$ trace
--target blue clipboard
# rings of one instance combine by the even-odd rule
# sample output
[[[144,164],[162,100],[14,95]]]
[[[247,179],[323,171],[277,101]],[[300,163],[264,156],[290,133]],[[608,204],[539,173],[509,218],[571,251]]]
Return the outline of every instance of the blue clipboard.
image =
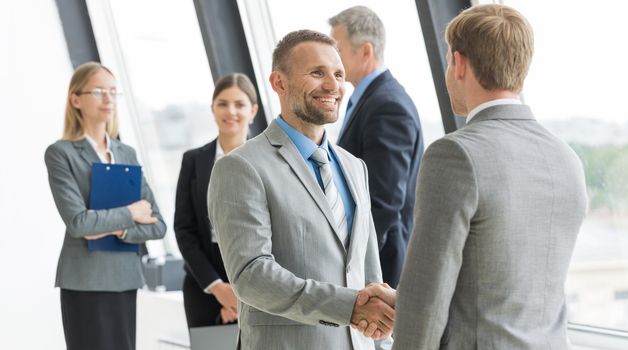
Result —
[[[92,167],[90,200],[89,207],[94,210],[115,208],[125,206],[135,202],[141,199],[141,195],[142,175],[141,166],[122,164],[93,163]],[[104,251],[139,252],[139,244],[133,244],[124,242],[115,236],[111,235],[95,240],[88,240],[88,251]]]

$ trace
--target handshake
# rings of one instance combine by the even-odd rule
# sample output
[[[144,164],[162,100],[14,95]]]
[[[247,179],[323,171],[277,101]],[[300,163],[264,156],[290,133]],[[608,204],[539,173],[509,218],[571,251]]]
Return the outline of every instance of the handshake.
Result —
[[[361,332],[366,336],[377,340],[389,337],[392,333],[395,316],[395,304],[397,296],[396,290],[391,288],[387,283],[371,283],[365,288],[359,291],[354,307],[351,319],[351,326]]]

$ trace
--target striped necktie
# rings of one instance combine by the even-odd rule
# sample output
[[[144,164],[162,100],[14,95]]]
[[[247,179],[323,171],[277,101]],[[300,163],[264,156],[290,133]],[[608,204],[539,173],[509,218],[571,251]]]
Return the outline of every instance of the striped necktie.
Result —
[[[344,205],[334,182],[327,152],[325,149],[319,147],[312,155],[310,158],[318,164],[325,194],[328,203],[329,203],[333,217],[336,223],[340,237],[346,248],[348,245],[348,225]]]

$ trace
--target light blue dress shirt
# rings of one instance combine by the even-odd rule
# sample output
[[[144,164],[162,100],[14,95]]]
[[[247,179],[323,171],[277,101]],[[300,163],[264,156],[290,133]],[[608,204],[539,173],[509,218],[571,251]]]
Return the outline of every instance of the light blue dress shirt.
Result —
[[[334,182],[341,197],[347,219],[349,238],[351,233],[355,208],[355,204],[334,150],[331,144],[329,143],[325,131],[320,147],[326,150],[330,159],[330,163]],[[310,139],[284,121],[280,115],[276,120],[278,124],[293,142],[309,167],[313,175],[317,180],[322,190],[324,191],[321,177],[319,167],[310,157],[316,150],[319,146]]]
[[[338,139],[343,134],[350,119],[351,115],[357,104],[368,87],[375,79],[387,70],[387,68],[383,66],[370,73],[361,80],[355,88],[352,94],[349,99],[348,106],[351,106],[347,110],[343,121],[343,125],[339,134]]]

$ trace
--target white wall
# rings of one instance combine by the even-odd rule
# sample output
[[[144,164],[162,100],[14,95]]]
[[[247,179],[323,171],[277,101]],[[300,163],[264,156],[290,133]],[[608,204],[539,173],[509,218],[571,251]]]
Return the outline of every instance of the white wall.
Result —
[[[59,291],[53,287],[56,264],[64,233],[64,227],[55,208],[49,188],[43,156],[46,146],[61,137],[65,94],[71,73],[71,67],[55,2],[51,0],[5,1],[0,3],[0,113],[2,124],[0,142],[0,331],[0,349],[65,349],[59,304]]]

